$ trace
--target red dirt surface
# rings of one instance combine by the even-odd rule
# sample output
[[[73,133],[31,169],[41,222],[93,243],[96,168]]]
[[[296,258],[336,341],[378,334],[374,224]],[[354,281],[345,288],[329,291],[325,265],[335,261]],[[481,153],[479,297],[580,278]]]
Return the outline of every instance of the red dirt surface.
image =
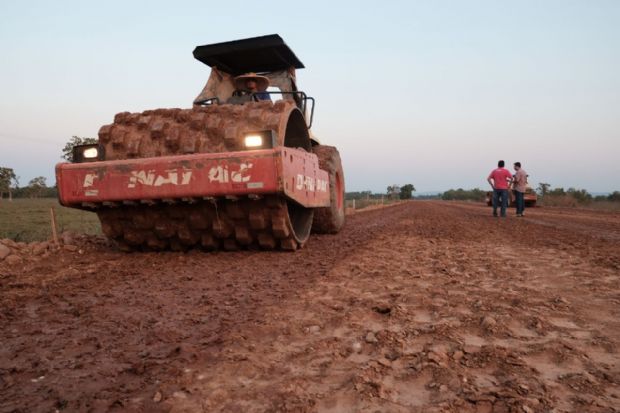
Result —
[[[351,216],[340,235],[313,235],[305,248],[294,253],[249,251],[226,253],[121,253],[94,237],[74,252],[65,250],[12,267],[0,263],[0,412],[104,411],[159,412],[243,411],[340,412],[619,412],[620,401],[620,213],[538,208],[526,210],[526,218],[494,219],[487,207],[469,204],[415,201]]]

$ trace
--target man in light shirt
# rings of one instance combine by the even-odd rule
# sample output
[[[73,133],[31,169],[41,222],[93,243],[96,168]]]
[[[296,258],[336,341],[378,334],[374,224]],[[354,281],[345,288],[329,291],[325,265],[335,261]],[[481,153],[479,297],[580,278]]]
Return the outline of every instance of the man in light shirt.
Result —
[[[515,196],[516,210],[516,217],[523,217],[525,205],[524,196],[526,190],[527,182],[527,174],[525,170],[521,168],[521,162],[515,162],[514,167],[515,173],[513,181],[513,188]]]

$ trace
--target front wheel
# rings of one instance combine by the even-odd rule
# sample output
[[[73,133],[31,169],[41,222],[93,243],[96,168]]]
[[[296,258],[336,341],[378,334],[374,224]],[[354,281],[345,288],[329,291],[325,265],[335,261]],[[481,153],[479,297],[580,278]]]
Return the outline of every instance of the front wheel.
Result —
[[[316,208],[312,227],[312,231],[316,233],[335,233],[339,232],[345,222],[345,193],[344,176],[340,156],[338,151],[335,147],[322,145],[316,145],[311,149],[318,157],[320,169],[325,170],[329,175],[330,204],[328,207]]]

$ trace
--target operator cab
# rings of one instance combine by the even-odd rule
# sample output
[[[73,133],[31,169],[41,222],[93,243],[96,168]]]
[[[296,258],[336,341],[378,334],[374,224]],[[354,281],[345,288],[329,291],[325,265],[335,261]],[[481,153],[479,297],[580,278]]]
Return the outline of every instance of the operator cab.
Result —
[[[295,70],[304,68],[303,64],[286,44],[280,36],[276,34],[201,46],[196,47],[193,52],[195,58],[211,67],[211,74],[201,93],[194,100],[193,104],[199,106],[206,106],[216,104],[242,104],[252,101],[270,100],[274,101],[282,99],[294,101],[302,113],[307,117],[307,109],[311,110],[307,127],[311,126],[314,109],[314,99],[297,89]],[[253,91],[239,88],[236,79],[251,74],[267,79],[269,87],[265,90],[259,90]],[[308,109],[308,101],[312,101],[312,106]]]

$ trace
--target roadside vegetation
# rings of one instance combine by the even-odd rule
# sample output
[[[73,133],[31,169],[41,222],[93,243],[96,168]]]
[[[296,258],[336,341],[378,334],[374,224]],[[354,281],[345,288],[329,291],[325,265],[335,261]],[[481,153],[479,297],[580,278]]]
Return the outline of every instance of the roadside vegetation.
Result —
[[[413,198],[413,194],[416,190],[413,184],[407,184],[402,186],[396,185],[389,185],[385,193],[374,193],[370,190],[353,192],[347,192],[345,195],[346,204],[347,208],[361,209],[375,205],[389,204],[403,200],[408,200]]]
[[[101,234],[99,221],[95,213],[71,208],[62,207],[55,198],[18,198],[9,203],[6,199],[0,203],[0,239],[8,238],[17,242],[46,241],[52,237],[51,216],[50,208],[54,208],[59,233],[66,231],[72,231],[78,233]]]
[[[36,177],[32,179],[25,185],[20,185],[20,178],[12,168],[0,166],[0,202],[4,199],[12,200],[14,198],[53,198],[57,197],[57,186],[48,186],[47,179],[42,176]],[[71,162],[73,158],[73,147],[77,145],[92,144],[98,141],[94,138],[72,136],[62,149],[61,159]]]
[[[538,197],[537,205],[542,206],[565,207],[580,207],[600,209],[620,210],[620,191],[615,191],[606,195],[593,195],[584,189],[572,188],[565,189],[562,187],[552,188],[550,184],[544,183],[540,183],[536,190]],[[451,189],[442,193],[440,197],[443,200],[450,200],[480,202],[484,202],[487,191],[478,188],[470,189]]]
[[[471,189],[467,190],[460,188],[456,189],[451,189],[444,192],[441,196],[441,200],[449,200],[470,201],[481,202],[485,200],[485,196],[487,191],[484,191],[478,188]]]
[[[562,187],[550,189],[550,187],[542,187],[542,183],[538,189],[540,204],[546,206],[577,207],[583,207],[599,209],[605,209],[620,210],[620,191],[615,191],[607,195],[602,195],[594,196],[583,189],[570,188],[566,190]]]

